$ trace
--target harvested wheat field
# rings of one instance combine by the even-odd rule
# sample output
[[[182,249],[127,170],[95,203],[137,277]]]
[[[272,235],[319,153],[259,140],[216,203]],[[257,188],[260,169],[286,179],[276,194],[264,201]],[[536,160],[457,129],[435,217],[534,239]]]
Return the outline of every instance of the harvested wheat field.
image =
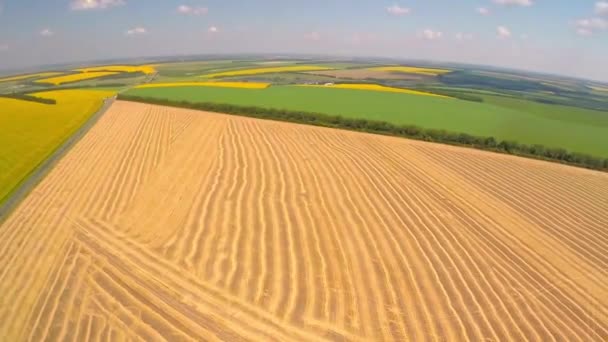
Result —
[[[607,341],[608,337],[608,174],[461,148],[344,131],[118,101],[90,132],[70,151],[0,227],[0,340],[12,341],[219,340],[285,341],[360,340],[482,340]]]

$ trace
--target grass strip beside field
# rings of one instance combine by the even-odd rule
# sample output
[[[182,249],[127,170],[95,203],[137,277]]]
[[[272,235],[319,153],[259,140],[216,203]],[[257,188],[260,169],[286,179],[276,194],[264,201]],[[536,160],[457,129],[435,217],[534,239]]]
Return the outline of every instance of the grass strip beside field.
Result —
[[[235,76],[242,76],[262,74],[272,73],[293,72],[317,71],[320,70],[328,70],[333,69],[328,67],[315,66],[297,65],[292,66],[268,67],[262,68],[244,69],[207,74],[200,77],[209,78],[228,77]]]
[[[354,119],[317,113],[294,111],[272,108],[264,108],[249,106],[240,106],[229,104],[203,102],[173,101],[165,99],[141,97],[122,93],[118,95],[118,99],[122,100],[194,109],[259,118],[307,124],[380,134],[455,145],[472,147],[485,150],[528,157],[598,170],[608,170],[608,160],[579,153],[572,153],[560,148],[549,148],[539,145],[530,146],[508,141],[498,141],[493,137],[479,137],[466,134],[434,129],[426,129],[411,125],[397,125],[382,121],[372,121],[364,119]]]
[[[150,88],[179,87],[193,86],[196,87],[215,87],[232,88],[255,89],[263,89],[267,88],[271,85],[270,83],[254,82],[172,82],[170,83],[152,83],[139,85],[133,88],[139,89]]]
[[[90,72],[73,74],[62,76],[47,78],[35,81],[36,83],[47,84],[59,85],[67,83],[71,83],[86,80],[98,78],[106,76],[119,74],[119,72],[107,71],[101,72]]]
[[[435,97],[446,98],[450,98],[452,97],[442,95],[434,94],[429,92],[425,92],[408,89],[391,87],[384,86],[376,84],[350,84],[346,83],[344,84],[315,85],[300,85],[298,86],[311,87],[336,88],[337,89],[350,89],[370,91],[390,92],[397,93],[401,93],[413,95],[430,96]]]

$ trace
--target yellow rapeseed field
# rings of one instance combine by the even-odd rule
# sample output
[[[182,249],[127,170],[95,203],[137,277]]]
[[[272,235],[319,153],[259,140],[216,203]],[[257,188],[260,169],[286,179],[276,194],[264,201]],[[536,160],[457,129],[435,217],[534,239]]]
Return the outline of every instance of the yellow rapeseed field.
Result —
[[[414,95],[430,96],[434,97],[447,98],[451,98],[451,97],[430,93],[407,89],[390,87],[380,85],[376,84],[330,84],[328,85],[300,85],[306,87],[325,87],[329,88],[350,89],[362,90],[375,91],[387,92],[402,93]]]
[[[210,78],[221,77],[240,76],[262,74],[272,73],[293,72],[315,71],[322,70],[330,70],[333,68],[316,66],[297,65],[292,66],[272,67],[238,70],[228,71],[204,75],[201,77]]]
[[[133,72],[142,72],[146,74],[152,74],[156,72],[155,65],[109,65],[107,66],[101,66],[75,69],[75,71],[86,72],[98,72],[103,71],[124,72],[128,73]]]
[[[112,96],[115,92],[92,90],[63,90],[35,93],[34,96],[57,100],[55,106],[28,101],[5,98],[0,98],[0,126],[2,130],[0,137],[0,204],[20,183],[68,137],[80,127],[101,105],[104,98]]]
[[[370,70],[382,71],[391,72],[400,72],[404,73],[417,74],[431,76],[435,76],[451,72],[452,71],[447,69],[427,68],[412,67],[404,66],[388,66],[386,67],[379,67],[371,68]]]
[[[236,88],[259,89],[264,89],[270,86],[270,83],[252,82],[174,82],[170,83],[159,83],[145,84],[134,87],[137,88],[149,88],[172,87],[198,86],[205,87],[213,87]]]
[[[73,74],[62,76],[47,78],[35,81],[38,83],[48,83],[56,85],[61,85],[61,84],[74,82],[91,79],[97,78],[110,75],[118,74],[120,72],[113,72],[107,71],[105,72],[89,72],[83,73]]]
[[[32,78],[50,77],[53,76],[60,75],[63,73],[59,72],[44,72],[42,73],[38,73],[22,75],[0,78],[0,82],[5,82],[22,80]]]

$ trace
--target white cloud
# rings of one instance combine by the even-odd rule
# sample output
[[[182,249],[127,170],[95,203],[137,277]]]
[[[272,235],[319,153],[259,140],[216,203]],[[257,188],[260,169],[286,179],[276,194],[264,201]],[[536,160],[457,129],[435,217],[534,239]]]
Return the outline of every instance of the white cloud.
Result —
[[[304,37],[305,40],[314,41],[319,41],[321,38],[321,36],[319,32],[314,31],[305,34]]]
[[[608,15],[608,2],[604,1],[599,1],[595,3],[595,12],[600,15]]]
[[[193,7],[186,5],[181,5],[177,7],[177,12],[181,14],[192,15],[206,15],[208,12],[208,8],[204,7]]]
[[[589,36],[593,34],[593,32],[591,30],[583,28],[577,28],[576,33],[582,36]]]
[[[473,35],[469,33],[463,33],[459,32],[455,34],[455,38],[460,41],[468,41],[473,39]]]
[[[393,15],[400,16],[406,15],[411,13],[411,9],[410,8],[402,7],[396,4],[393,4],[395,5],[386,8],[386,10],[389,14]]]
[[[208,28],[208,32],[211,33],[217,33],[219,32],[219,28],[215,26],[211,26]]]
[[[46,28],[42,30],[38,33],[42,36],[47,37],[54,35],[54,32],[48,28]]]
[[[443,34],[443,33],[439,31],[435,31],[431,29],[425,29],[421,31],[420,31],[418,35],[420,38],[428,40],[436,40],[442,38]]]
[[[498,26],[497,29],[498,36],[502,38],[508,38],[512,36],[512,34],[510,30],[507,27],[503,26]]]
[[[477,13],[479,13],[481,15],[488,15],[490,14],[490,10],[488,8],[482,7],[478,7],[480,8],[476,8]]]
[[[147,33],[147,29],[143,27],[136,27],[126,31],[126,34],[131,36],[136,35],[142,35]]]
[[[493,0],[494,3],[499,5],[508,6],[522,6],[526,7],[531,6],[534,4],[533,0]]]
[[[125,5],[127,3],[123,0],[73,0],[70,5],[71,10],[90,10],[103,9]]]
[[[608,30],[608,20],[601,18],[590,18],[586,19],[581,19],[575,22],[576,32],[580,35],[587,36],[591,35],[598,31]]]

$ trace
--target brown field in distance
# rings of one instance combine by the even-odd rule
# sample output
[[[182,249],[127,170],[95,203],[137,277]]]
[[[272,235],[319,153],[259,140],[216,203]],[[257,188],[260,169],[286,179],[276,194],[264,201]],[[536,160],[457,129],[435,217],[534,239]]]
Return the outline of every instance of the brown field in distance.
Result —
[[[0,227],[0,341],[220,340],[284,341],[361,340],[474,340],[529,340],[608,341],[608,174],[481,151],[374,135],[118,101],[59,163]]]

